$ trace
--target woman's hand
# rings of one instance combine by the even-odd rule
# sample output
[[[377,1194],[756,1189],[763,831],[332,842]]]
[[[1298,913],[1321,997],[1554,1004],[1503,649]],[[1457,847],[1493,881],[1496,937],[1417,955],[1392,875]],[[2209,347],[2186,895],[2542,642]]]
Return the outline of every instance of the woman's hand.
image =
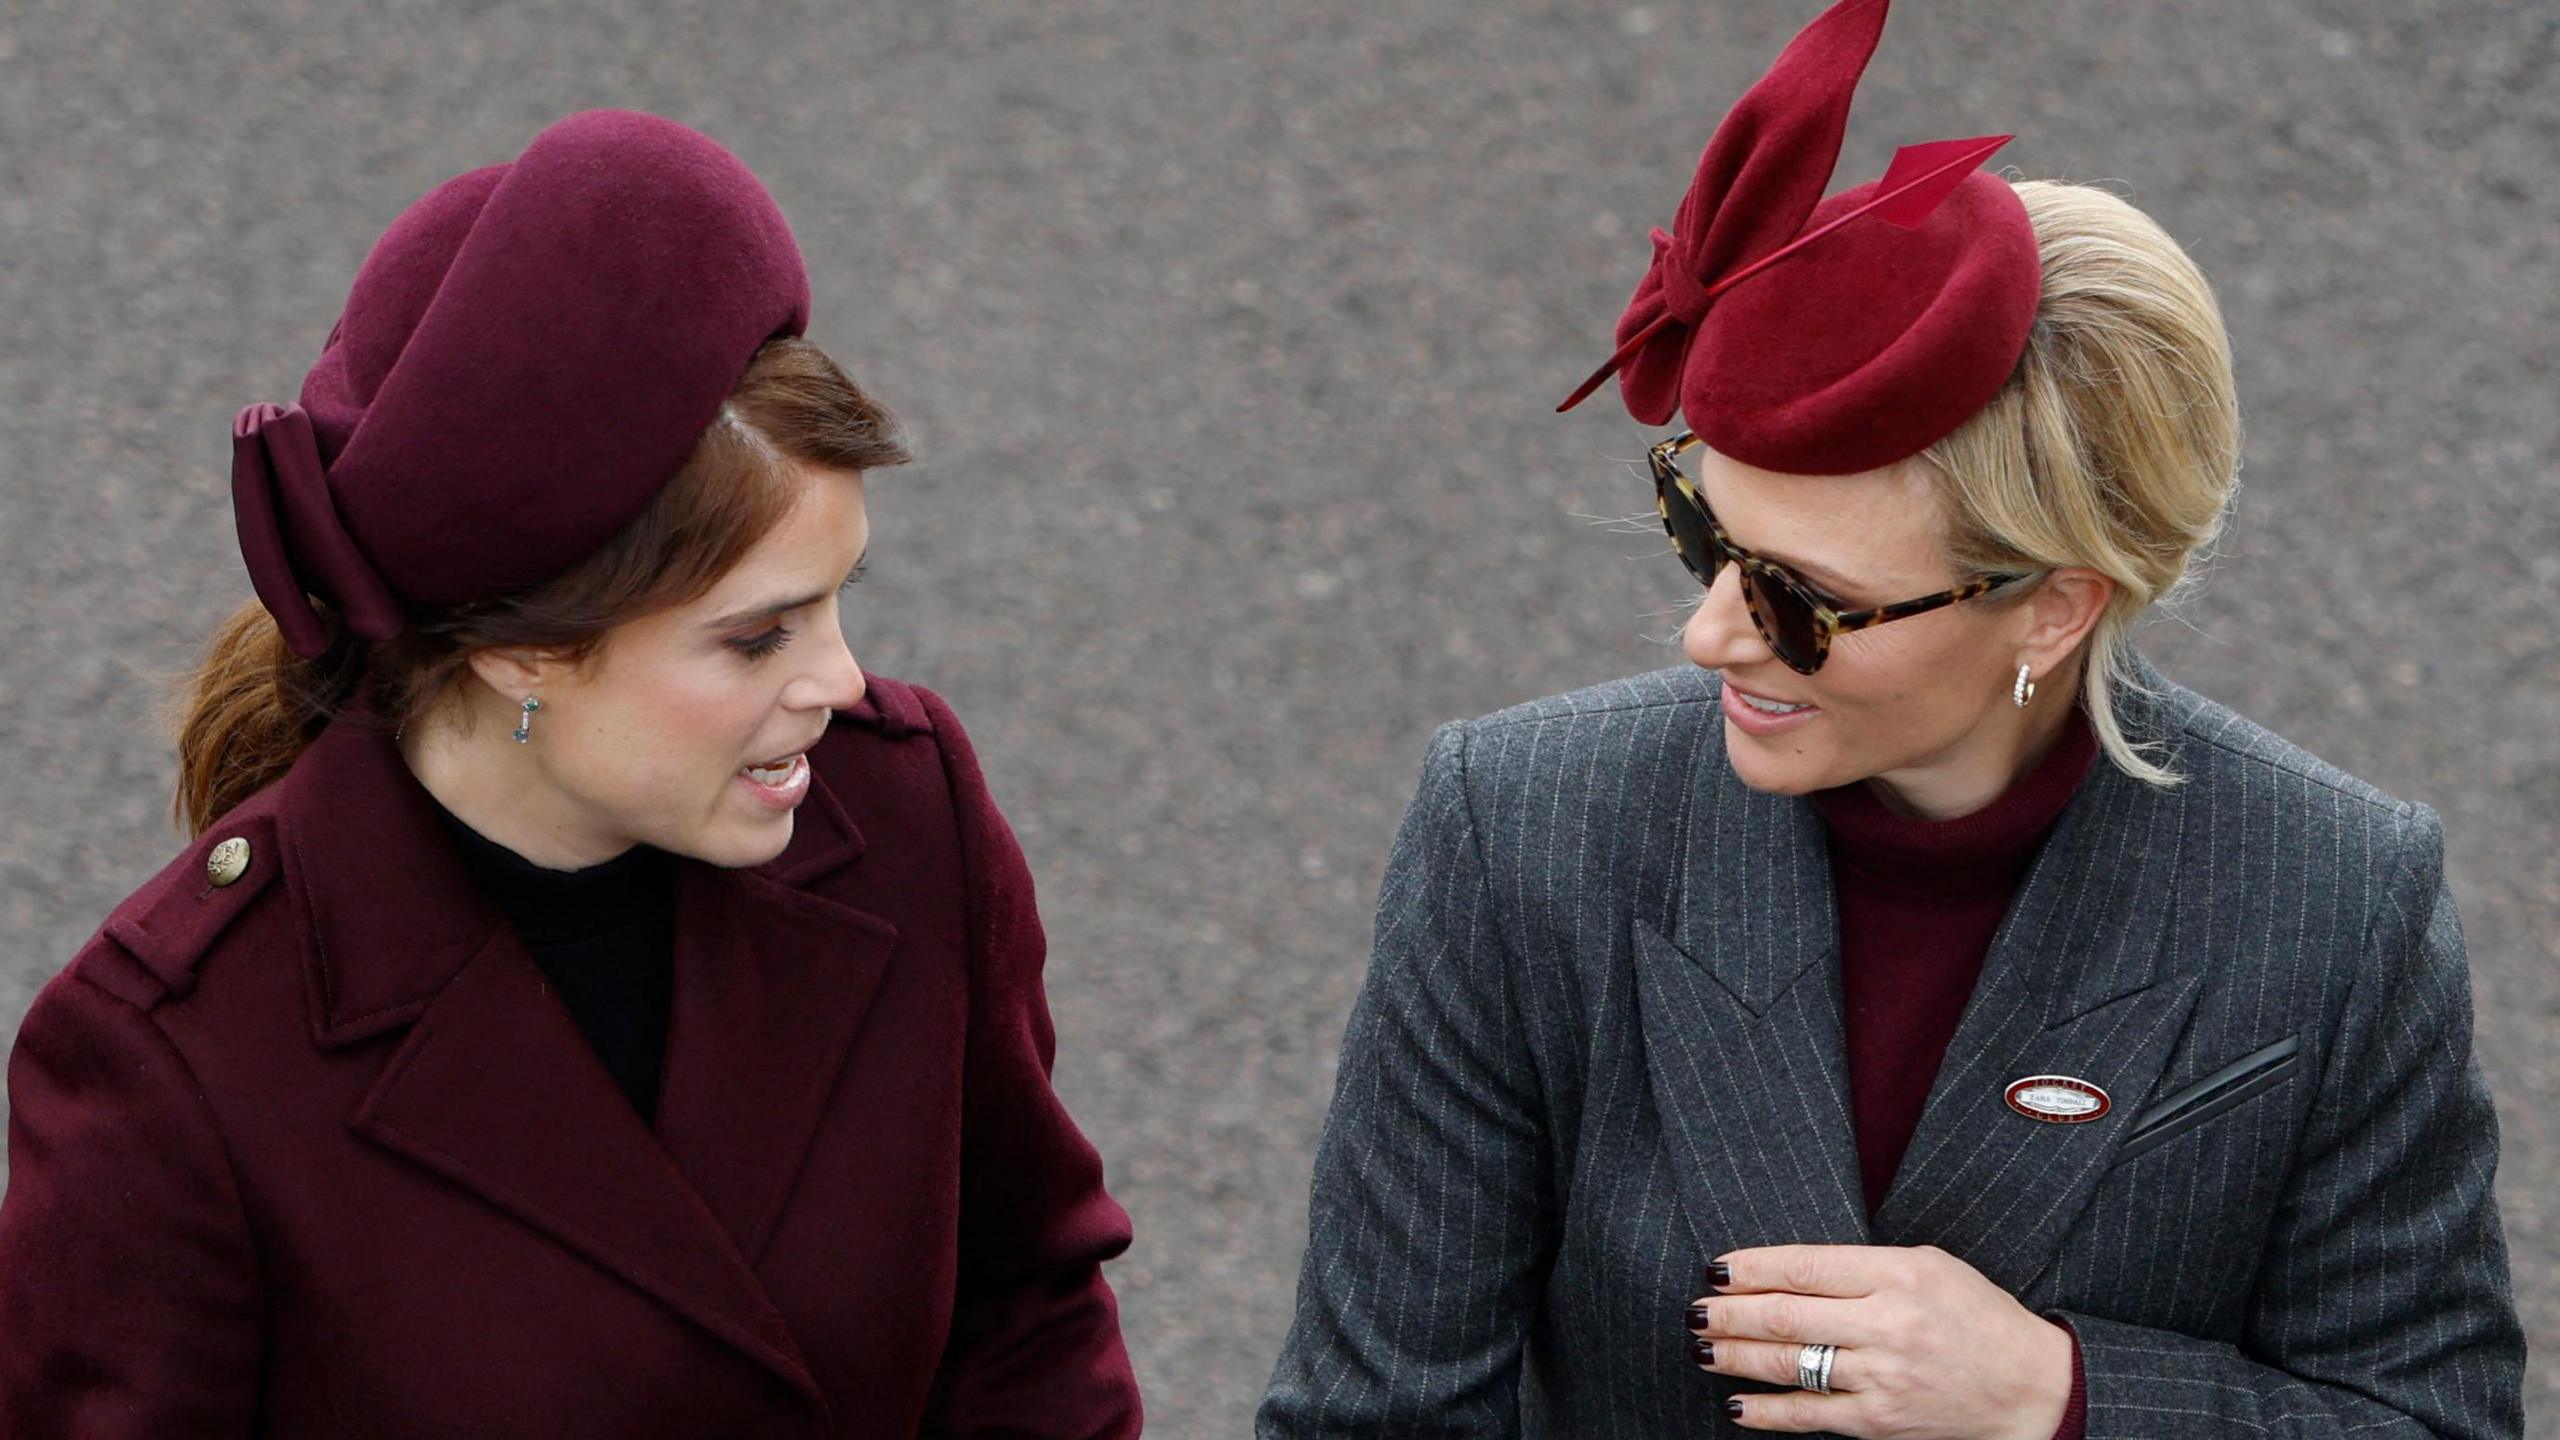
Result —
[[[1964,1261],[1938,1248],[1791,1245],[1736,1250],[1718,1258],[1730,1274],[1688,1310],[1693,1359],[1712,1372],[1795,1387],[1800,1347],[1815,1342],[1837,1346],[1828,1382],[1832,1393],[1749,1394],[1729,1403],[1742,1427],[1787,1432],[1827,1431],[1882,1440],[2049,1440],[2069,1406],[2073,1347],[2068,1331],[2034,1314]]]

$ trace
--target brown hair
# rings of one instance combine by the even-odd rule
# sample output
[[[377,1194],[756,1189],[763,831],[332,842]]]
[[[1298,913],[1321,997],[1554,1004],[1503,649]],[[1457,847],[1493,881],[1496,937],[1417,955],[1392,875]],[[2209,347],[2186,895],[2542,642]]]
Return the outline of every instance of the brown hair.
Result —
[[[314,602],[332,636],[328,651],[311,661],[290,650],[263,604],[251,600],[218,627],[193,671],[179,677],[168,713],[180,755],[172,816],[191,838],[284,771],[359,690],[370,690],[386,720],[396,725],[421,712],[461,676],[473,651],[496,647],[529,647],[583,665],[616,625],[702,596],[789,512],[802,491],[791,462],[849,472],[904,464],[910,457],[893,418],[813,343],[788,336],[767,340],[681,467],[638,517],[588,558],[558,576],[513,593],[449,609],[411,611],[403,634],[371,647],[349,633],[325,604]]]

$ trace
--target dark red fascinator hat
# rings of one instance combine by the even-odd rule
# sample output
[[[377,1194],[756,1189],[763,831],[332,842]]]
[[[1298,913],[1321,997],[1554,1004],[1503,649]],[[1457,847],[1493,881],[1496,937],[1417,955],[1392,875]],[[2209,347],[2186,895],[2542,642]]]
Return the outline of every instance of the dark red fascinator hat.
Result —
[[[1619,350],[1558,409],[1571,409],[1615,372],[1630,414],[1647,425],[1665,424],[1676,410],[1711,449],[1759,468],[1788,474],[1847,474],[1880,467],[1917,453],[1954,430],[1997,394],[2022,355],[2041,291],[2035,232],[2012,188],[1979,165],[2014,136],[1943,140],[1900,147],[1882,178],[1826,198],[1854,91],[1885,24],[1889,0],[1840,0],[1806,26],[1715,129],[1669,231],[1653,230],[1653,260],[1618,325]]]
[[[241,548],[258,595],[297,654],[323,654],[328,635],[306,596],[322,598],[364,639],[386,640],[404,628],[406,606],[468,603],[549,578],[589,555],[637,516],[682,463],[765,339],[806,329],[810,296],[802,258],[779,208],[745,164],[706,136],[660,116],[610,108],[572,114],[543,130],[515,160],[458,174],[406,208],[372,247],[295,405],[251,404],[235,416],[233,495]]]

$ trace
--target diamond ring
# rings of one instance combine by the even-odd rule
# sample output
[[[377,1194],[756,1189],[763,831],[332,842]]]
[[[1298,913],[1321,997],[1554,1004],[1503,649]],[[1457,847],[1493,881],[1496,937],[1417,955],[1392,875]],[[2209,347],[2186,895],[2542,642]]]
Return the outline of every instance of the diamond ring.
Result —
[[[1820,1394],[1832,1393],[1829,1382],[1834,1357],[1837,1347],[1829,1344],[1810,1343],[1800,1346],[1797,1373],[1798,1388]]]

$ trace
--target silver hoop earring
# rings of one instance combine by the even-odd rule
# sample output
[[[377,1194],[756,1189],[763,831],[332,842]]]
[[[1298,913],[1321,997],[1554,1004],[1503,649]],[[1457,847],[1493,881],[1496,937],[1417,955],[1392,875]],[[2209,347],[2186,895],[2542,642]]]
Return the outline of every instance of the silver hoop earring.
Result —
[[[2019,668],[2013,690],[2013,701],[2017,707],[2024,708],[2035,695],[2036,685],[2029,677],[2030,666],[2022,664]]]
[[[541,703],[537,697],[527,696],[520,705],[522,713],[519,725],[513,733],[514,740],[520,744],[529,743],[531,722],[534,712],[541,708]]]

